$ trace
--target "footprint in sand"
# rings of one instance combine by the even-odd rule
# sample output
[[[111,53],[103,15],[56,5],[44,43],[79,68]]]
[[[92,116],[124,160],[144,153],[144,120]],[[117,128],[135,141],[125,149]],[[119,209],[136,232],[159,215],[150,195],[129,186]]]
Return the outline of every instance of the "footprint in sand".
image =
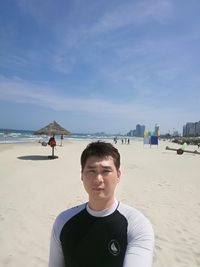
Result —
[[[4,221],[5,220],[3,216],[3,215],[0,214],[0,221]]]
[[[11,266],[12,259],[12,255],[8,255],[7,257],[2,260],[2,264],[3,262],[2,266]]]

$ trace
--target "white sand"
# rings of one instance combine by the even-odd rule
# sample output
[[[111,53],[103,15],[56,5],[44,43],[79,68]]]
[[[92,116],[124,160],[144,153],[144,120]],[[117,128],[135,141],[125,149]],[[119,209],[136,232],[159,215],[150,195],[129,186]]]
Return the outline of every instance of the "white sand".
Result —
[[[80,153],[90,141],[65,141],[63,148],[58,146],[54,153],[60,157],[54,160],[47,160],[47,155],[51,155],[51,147],[42,147],[39,143],[31,144],[0,145],[0,266],[19,267],[25,266],[34,267],[47,266],[48,260],[49,241],[52,224],[57,214],[63,210],[87,200],[87,196],[80,180]],[[122,178],[117,191],[118,199],[139,209],[149,218],[153,225],[156,239],[155,253],[153,267],[195,267],[200,266],[200,192],[200,155],[188,154],[178,155],[173,151],[164,150],[166,146],[179,147],[178,145],[161,141],[158,146],[149,147],[140,141],[132,141],[130,145],[123,145],[119,142],[116,146],[122,155]],[[188,145],[187,149],[194,150],[198,148]]]

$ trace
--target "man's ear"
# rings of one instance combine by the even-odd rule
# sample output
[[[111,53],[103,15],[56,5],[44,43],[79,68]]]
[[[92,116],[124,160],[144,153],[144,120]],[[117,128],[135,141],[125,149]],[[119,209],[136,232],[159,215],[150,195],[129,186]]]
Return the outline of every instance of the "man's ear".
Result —
[[[81,170],[81,179],[83,182],[83,172]]]
[[[118,173],[118,183],[120,181],[121,175],[121,170],[119,168]]]

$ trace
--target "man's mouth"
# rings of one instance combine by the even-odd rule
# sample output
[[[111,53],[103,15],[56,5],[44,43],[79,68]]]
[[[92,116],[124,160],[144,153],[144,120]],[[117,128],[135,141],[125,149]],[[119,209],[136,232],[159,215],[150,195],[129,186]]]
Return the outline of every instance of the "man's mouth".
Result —
[[[105,189],[98,187],[96,187],[98,188],[94,187],[96,188],[91,189],[95,191],[101,191]]]

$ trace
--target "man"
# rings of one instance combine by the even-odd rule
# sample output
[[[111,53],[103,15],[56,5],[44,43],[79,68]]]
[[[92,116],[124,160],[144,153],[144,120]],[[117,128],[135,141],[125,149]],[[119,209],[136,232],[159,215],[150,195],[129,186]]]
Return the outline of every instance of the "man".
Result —
[[[121,173],[120,168],[120,155],[118,151],[112,144],[104,142],[98,141],[89,144],[83,152],[81,156],[81,178],[85,189],[88,194],[89,198],[88,202],[63,212],[57,217],[53,227],[50,248],[49,267],[150,267],[152,264],[154,241],[154,236],[151,224],[139,211],[116,200],[115,195],[115,189],[120,180]]]

